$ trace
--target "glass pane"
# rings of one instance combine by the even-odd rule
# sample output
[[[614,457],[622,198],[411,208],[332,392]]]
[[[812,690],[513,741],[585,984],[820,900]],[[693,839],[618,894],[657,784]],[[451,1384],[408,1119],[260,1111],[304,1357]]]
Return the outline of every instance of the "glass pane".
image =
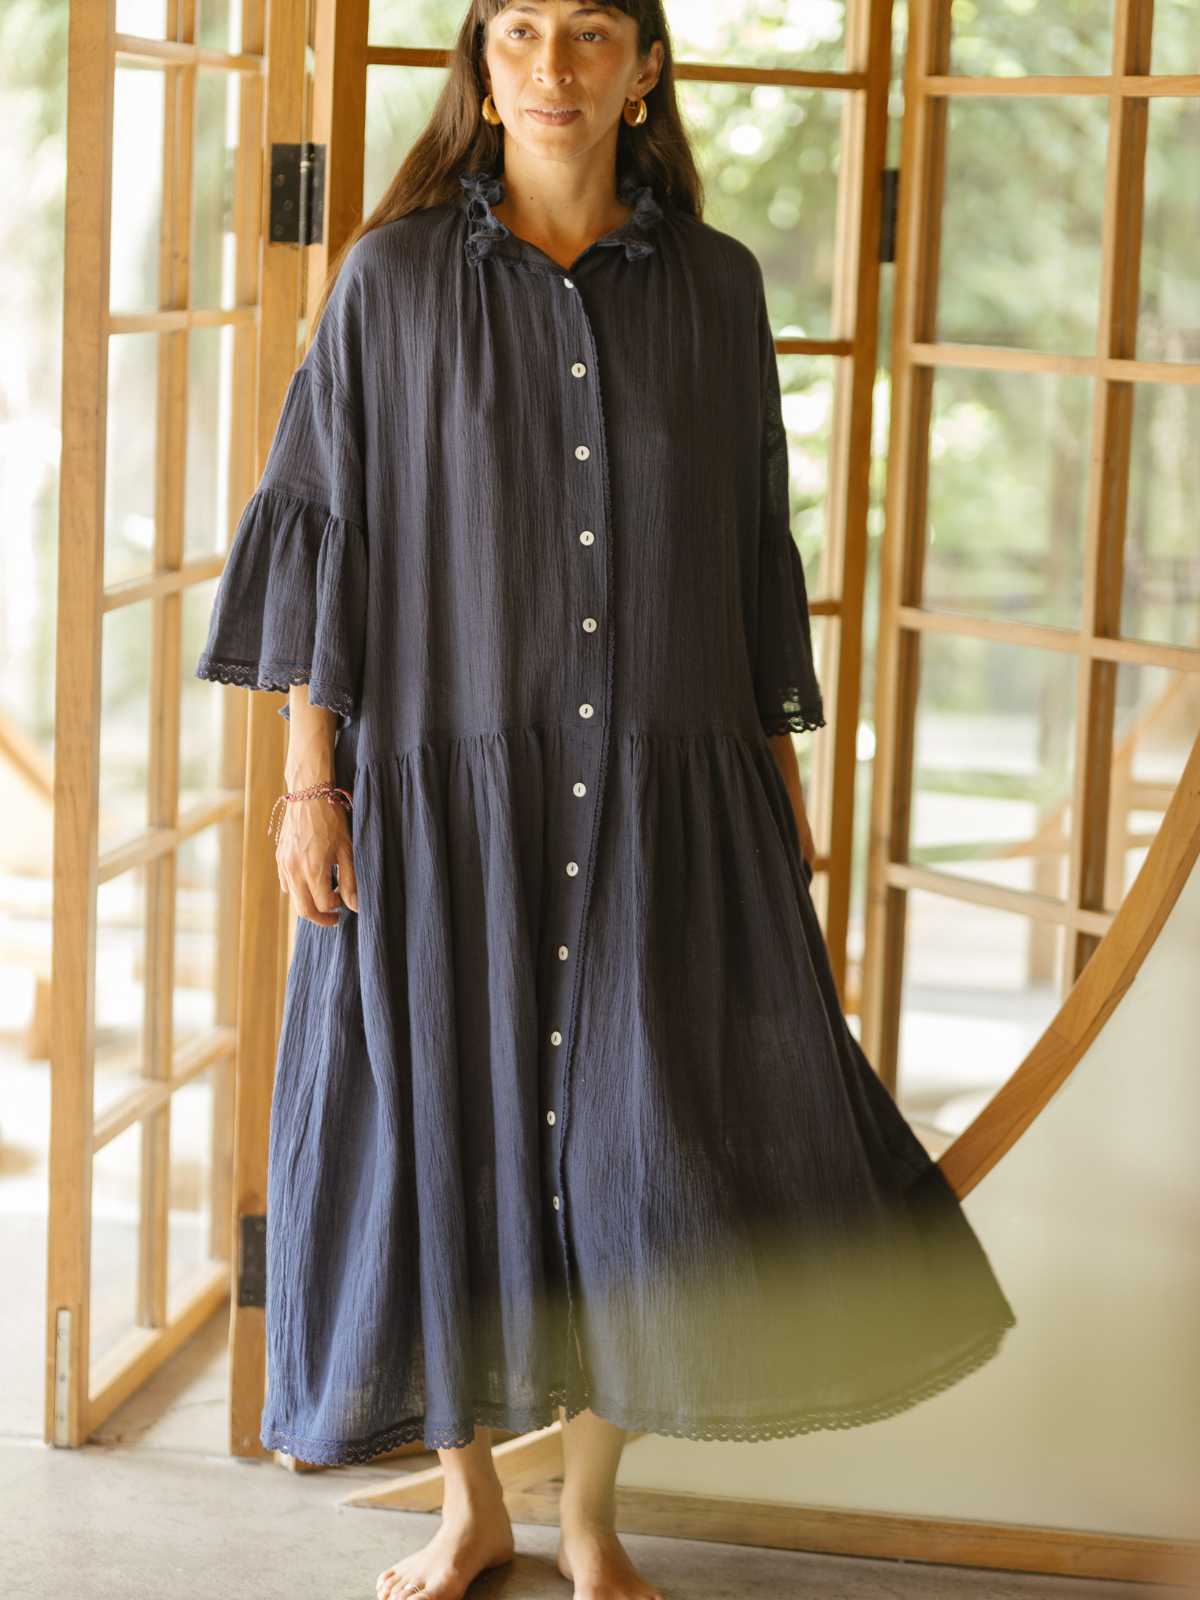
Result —
[[[466,11],[463,0],[371,0],[369,7],[369,43],[378,45],[449,49],[453,46]]]
[[[242,8],[240,4],[231,4],[231,0],[199,0],[196,38],[198,43],[208,48],[236,51],[240,46],[239,32]]]
[[[829,487],[829,461],[836,399],[835,378],[849,381],[848,363],[838,358],[783,354],[778,356],[782,413],[787,435],[792,533],[800,548],[811,599],[816,592],[816,582],[828,542],[826,522]]]
[[[967,1126],[1017,1068],[1059,1009],[1066,938],[1063,927],[921,891],[908,892],[897,1097],[901,1110],[935,1156]]]
[[[1117,706],[1111,788],[1109,844],[1105,885],[1105,909],[1116,911],[1141,867],[1181,777],[1194,742],[1200,734],[1200,673],[1177,673],[1146,665],[1122,664],[1117,669]]]
[[[99,849],[103,852],[147,825],[147,771],[149,718],[151,603],[143,600],[105,613],[102,620],[101,695],[99,798]]]
[[[440,68],[370,66],[367,73],[366,134],[363,207],[365,217],[374,209],[402,163],[409,148],[429,119],[435,102],[446,80],[446,71]]]
[[[805,794],[807,811],[818,854],[829,855],[831,847],[829,827],[841,827],[840,819],[830,819],[827,807],[818,805],[813,790],[809,787],[818,746],[816,742],[819,738],[830,739],[828,728],[817,732],[809,731],[792,734],[792,741]],[[811,618],[811,634],[818,679],[823,695],[826,718],[832,728],[836,683],[836,664],[839,645],[839,620],[836,615],[823,615]],[[810,888],[820,916],[824,917],[826,880],[823,870],[815,876]],[[806,561],[806,575],[810,578],[810,595],[814,586],[811,582],[815,570]]]
[[[100,885],[97,896],[96,969],[96,1037],[93,1104],[94,1115],[100,1116],[142,1083],[145,970],[146,875],[141,866]]]
[[[176,1049],[211,1030],[216,1023],[217,887],[219,828],[209,827],[185,840],[177,851],[175,954],[175,977],[173,995],[173,1030]]]
[[[52,902],[53,812],[48,798],[31,785],[13,783],[6,794],[6,825],[21,845],[0,868],[0,938],[6,952],[0,962],[0,1011],[4,1036],[3,1085],[0,1092],[0,1170],[5,1185],[0,1195],[0,1231],[8,1225],[7,1218],[18,1213],[45,1213],[46,1175],[36,1165],[13,1160],[3,1165],[4,1152],[14,1157],[21,1148],[44,1144],[49,1103],[48,1044],[51,1022]]]
[[[190,560],[226,549],[229,511],[234,361],[236,329],[228,327],[193,327],[189,336],[185,527],[184,554]]]
[[[974,96],[949,102],[948,153],[939,291],[937,336],[941,340],[1016,347],[1070,354],[1094,354],[1097,328],[1108,104],[1102,97],[1030,97],[1019,100]]]
[[[213,578],[186,588],[181,596],[181,704],[179,801],[181,809],[187,809],[203,798],[210,796],[220,783],[218,755],[222,747],[222,718],[225,708],[233,705],[226,695],[237,691],[195,677],[194,669],[207,638],[209,624],[219,579]]]
[[[108,381],[105,483],[104,582],[107,586],[152,572],[154,557],[156,471],[156,431],[159,335],[154,333],[116,334],[108,340]]]
[[[196,82],[195,127],[194,209],[192,229],[191,304],[197,307],[232,307],[236,299],[236,237],[233,231],[234,171],[238,137],[241,78],[238,73],[199,69]]]
[[[838,70],[845,66],[845,5],[839,0],[780,0],[747,4],[740,0],[687,0],[686,4],[668,4],[666,8],[674,55],[677,61],[787,68]]]
[[[965,75],[1011,77],[1033,74],[1107,74],[1111,69],[1112,33],[1112,0],[1073,0],[1070,6],[1046,0],[952,0],[951,71]]]
[[[1073,768],[1076,679],[1076,661],[1072,655],[949,635],[928,635],[922,640],[910,860],[965,877],[1060,900],[1066,894],[1070,788]]]
[[[90,1365],[105,1356],[136,1323],[138,1276],[141,1151],[141,1127],[136,1122],[94,1155],[93,1167],[90,1280]]]
[[[114,74],[111,251],[109,302],[112,311],[141,310],[158,307],[163,193],[164,82],[161,71],[118,67]]]
[[[1146,160],[1145,211],[1136,353],[1143,359],[1191,362],[1200,361],[1200,278],[1196,271],[1196,160],[1200,145],[1200,99],[1155,98],[1150,100]]]
[[[1194,0],[1155,0],[1153,15],[1152,56],[1152,72],[1157,73],[1193,73],[1200,69],[1200,33],[1197,29]]]
[[[924,601],[929,608],[1075,628],[1080,624],[1085,507],[1089,461],[1091,382],[1082,377],[941,368],[934,374]]]
[[[847,101],[844,94],[790,89],[778,86],[684,81],[679,84],[680,109],[691,132],[706,189],[704,221],[746,242],[763,265],[772,326],[776,334],[823,338],[832,336],[832,296],[842,117]]]
[[[165,37],[166,19],[166,0],[116,0],[115,13],[115,31],[139,35],[144,38],[161,39]]]
[[[223,1069],[211,1069],[175,1090],[171,1099],[168,1204],[168,1316],[182,1310],[182,1290],[195,1270],[210,1259],[213,1184],[212,1135],[215,1072]]]
[[[1200,646],[1200,545],[1196,532],[1196,507],[1200,500],[1200,387],[1145,383],[1135,386],[1121,620],[1121,632],[1128,637],[1193,647]]]
[[[861,1037],[859,1004],[863,985],[863,957],[865,945],[866,889],[867,863],[870,840],[870,812],[876,748],[875,730],[864,709],[858,724],[854,773],[854,835],[851,843],[849,923],[847,933],[847,1015],[855,1017],[855,1037]],[[864,672],[864,697],[871,694]],[[814,879],[814,898],[822,880]],[[844,832],[844,821],[833,825]],[[824,918],[824,904],[819,908]]]

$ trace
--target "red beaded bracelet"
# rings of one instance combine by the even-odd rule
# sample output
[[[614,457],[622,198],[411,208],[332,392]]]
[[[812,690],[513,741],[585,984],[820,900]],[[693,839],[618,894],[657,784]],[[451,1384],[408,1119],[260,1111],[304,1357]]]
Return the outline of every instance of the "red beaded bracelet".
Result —
[[[329,782],[324,782],[302,790],[281,794],[276,801],[267,825],[268,835],[272,830],[272,823],[279,805],[284,802],[322,796],[323,794],[332,804],[344,805],[346,809],[352,809],[352,799],[350,791],[336,786]],[[275,839],[278,843],[279,828],[275,829]]]

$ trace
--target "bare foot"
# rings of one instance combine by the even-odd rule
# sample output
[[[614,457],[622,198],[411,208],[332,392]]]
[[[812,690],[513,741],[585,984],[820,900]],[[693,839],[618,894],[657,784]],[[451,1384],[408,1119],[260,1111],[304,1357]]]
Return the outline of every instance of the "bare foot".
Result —
[[[574,1600],[664,1600],[662,1593],[641,1576],[621,1544],[614,1529],[601,1523],[571,1520],[562,1523],[556,1559],[557,1569],[574,1584]]]
[[[462,1600],[470,1583],[484,1570],[511,1560],[515,1552],[512,1526],[501,1493],[494,1498],[446,1501],[438,1530],[428,1543],[381,1573],[375,1583],[378,1600],[452,1600]]]

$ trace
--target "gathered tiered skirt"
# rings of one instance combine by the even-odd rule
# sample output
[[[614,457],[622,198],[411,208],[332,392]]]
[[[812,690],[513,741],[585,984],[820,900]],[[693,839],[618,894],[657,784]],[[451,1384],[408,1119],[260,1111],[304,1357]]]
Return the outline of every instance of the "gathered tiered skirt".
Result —
[[[419,1437],[430,1447],[468,1443],[476,1423],[522,1432],[587,1407],[625,1427],[697,1438],[757,1439],[861,1424],[899,1412],[959,1380],[991,1357],[1015,1317],[956,1198],[863,1055],[841,1013],[782,781],[766,743],[721,730],[670,735],[613,727],[598,834],[576,779],[590,755],[586,731],[541,726],[422,743],[356,769],[352,819],[360,907],[326,928],[301,920],[289,979],[272,1115],[268,1213],[268,1396],[262,1441],[311,1462],[359,1461]]]

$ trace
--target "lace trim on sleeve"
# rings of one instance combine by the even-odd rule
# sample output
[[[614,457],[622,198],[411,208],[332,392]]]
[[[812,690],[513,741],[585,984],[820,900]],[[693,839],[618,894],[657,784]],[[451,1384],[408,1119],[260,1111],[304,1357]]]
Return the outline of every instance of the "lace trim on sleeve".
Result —
[[[261,690],[286,692],[291,686],[308,683],[310,704],[333,710],[344,720],[350,720],[354,714],[355,702],[353,695],[334,686],[312,680],[310,665],[298,664],[243,662],[212,658],[206,655],[201,657],[195,672],[196,677],[225,684]],[[289,707],[280,707],[280,714],[286,717]]]
[[[308,683],[310,703],[332,709],[344,723],[354,717],[362,684],[367,576],[366,540],[361,526],[273,485],[262,484],[247,503],[221,577],[206,641],[193,673],[196,677],[252,689],[285,692],[294,684]],[[279,712],[290,721],[287,704]]]

